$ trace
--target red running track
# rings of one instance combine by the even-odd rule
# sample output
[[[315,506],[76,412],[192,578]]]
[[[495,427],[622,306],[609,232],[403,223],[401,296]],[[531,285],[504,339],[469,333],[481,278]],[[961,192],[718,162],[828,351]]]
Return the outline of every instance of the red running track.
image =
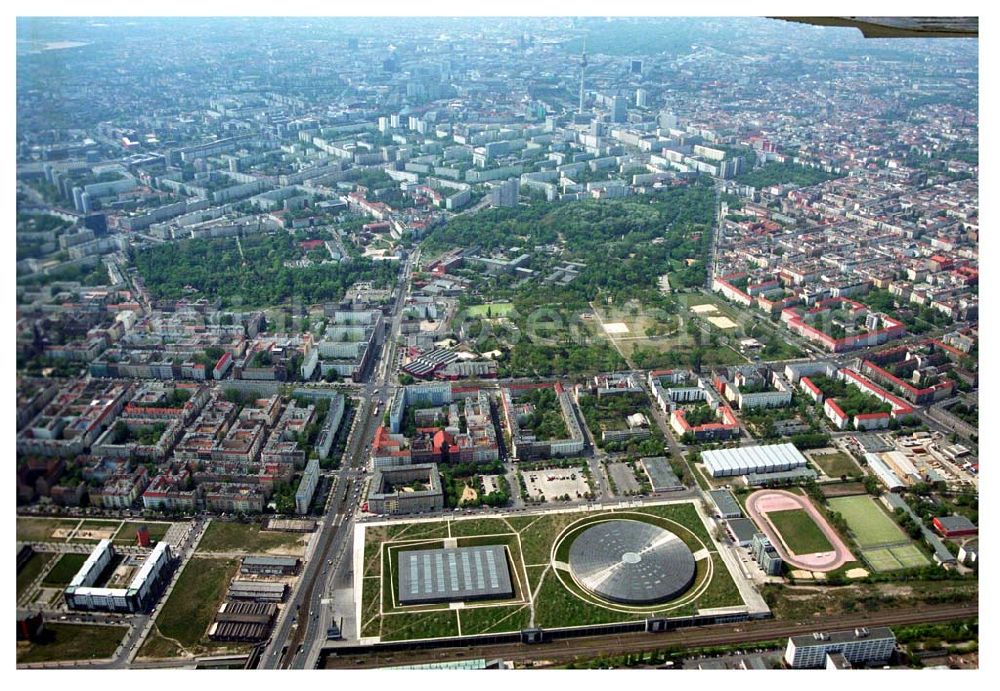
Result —
[[[839,536],[815,507],[806,497],[781,490],[760,490],[748,496],[746,504],[748,513],[753,520],[765,533],[784,561],[794,567],[805,570],[825,572],[834,570],[854,559],[852,554]],[[803,509],[813,520],[833,547],[833,551],[800,555],[790,552],[781,539],[779,532],[767,517],[769,512]]]

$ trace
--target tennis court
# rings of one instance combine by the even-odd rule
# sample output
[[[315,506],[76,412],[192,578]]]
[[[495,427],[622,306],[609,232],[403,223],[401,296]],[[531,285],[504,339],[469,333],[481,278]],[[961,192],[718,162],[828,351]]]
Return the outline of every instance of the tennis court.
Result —
[[[903,546],[899,546],[890,548],[890,552],[900,563],[903,568],[914,568],[928,565],[930,563],[926,556],[922,553],[916,545],[911,544]]]
[[[873,549],[861,550],[861,554],[865,561],[877,572],[884,572],[896,570],[902,568],[898,561],[887,548]]]
[[[865,561],[877,572],[888,572],[925,566],[930,563],[926,556],[913,544],[882,547],[883,548],[861,550],[861,554]]]

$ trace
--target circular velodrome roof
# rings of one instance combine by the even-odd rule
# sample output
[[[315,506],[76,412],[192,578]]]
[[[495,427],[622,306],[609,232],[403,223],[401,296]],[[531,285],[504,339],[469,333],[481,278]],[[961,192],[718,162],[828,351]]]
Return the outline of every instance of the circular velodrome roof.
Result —
[[[593,594],[610,601],[626,604],[643,604],[663,602],[674,599],[690,587],[694,579],[696,569],[694,556],[685,543],[674,533],[654,525],[634,520],[616,519],[597,524],[583,531],[572,543],[569,554],[570,569],[577,582]]]

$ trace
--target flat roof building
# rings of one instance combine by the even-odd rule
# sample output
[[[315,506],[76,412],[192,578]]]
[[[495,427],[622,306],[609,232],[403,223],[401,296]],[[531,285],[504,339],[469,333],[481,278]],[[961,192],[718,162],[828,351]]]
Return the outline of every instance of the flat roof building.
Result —
[[[933,517],[932,522],[935,529],[944,537],[949,538],[978,535],[978,527],[967,518],[960,515]]]
[[[293,575],[298,571],[300,560],[293,557],[271,556],[245,556],[242,561],[240,570],[242,574],[265,575]]]
[[[814,479],[817,477],[817,472],[808,467],[798,467],[786,471],[768,472],[762,473],[756,472],[748,473],[745,477],[748,486],[774,486]]]
[[[228,598],[236,600],[248,600],[256,602],[280,602],[284,600],[288,588],[287,584],[248,580],[235,580],[229,585]]]
[[[789,637],[784,657],[786,663],[792,668],[824,668],[828,653],[841,653],[852,665],[861,664],[881,664],[887,661],[895,648],[896,638],[891,629],[884,626],[826,633],[822,632]]]
[[[737,545],[743,547],[750,546],[752,540],[758,529],[754,523],[750,519],[742,518],[738,518],[727,521],[728,528]]]
[[[168,577],[172,557],[168,542],[159,542],[137,571],[126,588],[93,587],[116,555],[110,540],[105,539],[100,542],[64,591],[65,600],[70,609],[84,610],[137,612],[148,608],[158,596]]]
[[[768,576],[780,576],[782,571],[783,563],[781,557],[771,543],[769,538],[765,534],[757,532],[753,537],[751,544],[751,551],[755,560]]]
[[[729,490],[713,490],[708,492],[722,517],[728,519],[737,519],[743,517],[743,512],[739,504]]]
[[[649,479],[653,492],[672,491],[679,491],[685,488],[683,484],[676,475],[665,457],[649,457],[640,459],[640,463]]]
[[[296,513],[300,515],[308,513],[319,479],[320,471],[319,460],[314,458],[309,460],[304,471],[298,488],[295,495],[295,499]]]
[[[444,495],[436,464],[416,464],[390,468],[377,468],[369,486],[368,503],[370,512],[378,514],[402,514],[441,511],[444,506]]]
[[[752,473],[767,473],[785,471],[807,465],[807,460],[792,443],[783,443],[760,446],[751,446],[727,449],[702,451],[701,458],[711,477],[737,476]]]
[[[398,573],[398,594],[400,602],[405,605],[412,604],[510,598],[514,595],[505,547],[501,545],[422,550],[408,550],[399,552],[397,559]]]

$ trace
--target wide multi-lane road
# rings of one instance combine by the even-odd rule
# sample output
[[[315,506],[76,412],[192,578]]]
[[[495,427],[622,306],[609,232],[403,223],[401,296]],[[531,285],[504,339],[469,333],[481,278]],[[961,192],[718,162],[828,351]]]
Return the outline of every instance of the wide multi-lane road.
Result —
[[[392,391],[391,382],[395,375],[396,341],[399,334],[402,309],[408,294],[413,268],[420,257],[418,252],[409,258],[401,270],[386,336],[378,358],[373,361],[368,381],[358,394],[359,404],[329,505],[320,525],[317,545],[260,661],[259,668],[305,668],[317,642],[324,640],[331,613],[324,610],[323,600],[327,598],[337,575],[346,564],[343,558],[351,546],[354,526],[354,513],[358,507],[355,490],[363,484],[369,448]]]

